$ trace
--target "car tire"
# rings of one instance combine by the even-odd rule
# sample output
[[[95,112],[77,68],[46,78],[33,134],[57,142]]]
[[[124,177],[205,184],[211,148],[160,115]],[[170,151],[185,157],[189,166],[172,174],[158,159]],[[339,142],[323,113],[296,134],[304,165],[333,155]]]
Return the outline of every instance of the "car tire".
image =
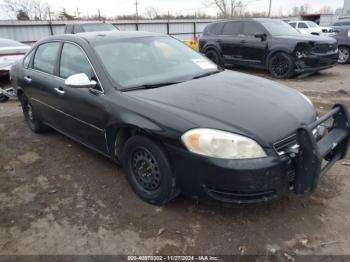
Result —
[[[49,130],[50,128],[43,123],[42,123],[38,117],[35,113],[35,111],[29,99],[24,95],[24,94],[20,96],[20,100],[22,108],[26,123],[31,130],[36,133],[43,133]]]
[[[339,54],[338,63],[341,64],[348,64],[350,61],[350,49],[349,47],[341,46],[339,48]]]
[[[223,59],[219,53],[218,51],[217,53],[217,51],[213,49],[208,49],[210,50],[205,51],[205,56],[210,59],[210,60],[216,64],[221,67],[224,67],[224,64]]]
[[[163,205],[167,203],[178,195],[179,191],[176,185],[176,178],[168,158],[162,145],[142,136],[134,136],[127,140],[123,148],[123,167],[129,183],[136,194],[142,199],[150,204],[159,205]]]
[[[293,58],[289,55],[285,53],[277,53],[270,58],[268,62],[268,69],[270,73],[274,78],[283,79],[289,78],[293,76],[294,75],[295,63]]]
[[[0,103],[1,103],[5,102],[9,100],[9,97],[6,96],[2,94],[0,96]]]

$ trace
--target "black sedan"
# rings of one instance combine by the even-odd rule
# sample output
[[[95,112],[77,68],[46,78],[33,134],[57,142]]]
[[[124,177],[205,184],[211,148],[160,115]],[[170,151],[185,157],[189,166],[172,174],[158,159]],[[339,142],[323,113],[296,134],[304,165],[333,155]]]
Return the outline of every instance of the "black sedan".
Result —
[[[319,178],[338,160],[345,157],[349,142],[349,120],[346,108],[339,103],[326,115],[319,117],[310,100],[297,91],[265,79],[222,69],[203,56],[171,37],[153,33],[139,32],[102,32],[50,37],[37,43],[22,61],[13,66],[12,72],[27,124],[32,131],[39,133],[52,128],[121,164],[132,188],[142,199],[153,204],[164,204],[181,193],[194,197],[200,197],[234,203],[250,203],[275,199],[290,191],[300,194],[311,193],[316,189]],[[322,124],[329,119],[334,120],[326,129]]]

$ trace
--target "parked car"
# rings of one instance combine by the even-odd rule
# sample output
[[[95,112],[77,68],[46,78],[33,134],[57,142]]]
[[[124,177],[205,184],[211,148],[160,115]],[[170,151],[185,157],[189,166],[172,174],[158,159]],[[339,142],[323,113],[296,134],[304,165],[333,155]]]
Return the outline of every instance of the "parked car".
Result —
[[[200,51],[217,64],[221,66],[236,65],[241,65],[268,69],[272,76],[276,78],[287,78],[291,77],[295,74],[310,73],[330,68],[337,64],[338,56],[337,42],[334,38],[322,37],[318,37],[310,35],[303,35],[299,33],[285,22],[279,20],[265,19],[247,19],[243,20],[215,22],[206,27],[199,41],[199,45]]]
[[[343,28],[344,27],[350,27],[350,19],[341,19],[343,20],[339,20],[335,22],[330,26],[336,31]]]
[[[346,27],[341,28],[343,29],[338,29],[338,33],[333,37],[338,41],[338,43],[339,54],[338,63],[343,64],[345,64],[350,63],[350,26]]]
[[[0,38],[0,76],[8,76],[11,66],[18,60],[22,58],[29,49],[30,47],[27,45],[21,43],[14,40]]]
[[[307,34],[325,36],[334,36],[335,34],[334,29],[330,27],[322,27],[312,21],[290,21],[289,24],[290,25],[298,31],[303,34]]]
[[[119,29],[115,26],[113,24],[107,23],[89,23],[86,22],[82,23],[70,23],[65,25],[65,28],[64,33],[67,34],[74,34],[84,32],[88,32],[107,31],[119,31]]]
[[[278,198],[290,191],[301,195],[315,191],[320,176],[326,173],[335,162],[345,157],[349,143],[349,119],[346,107],[336,104],[331,111],[320,117],[311,101],[296,90],[265,79],[220,68],[208,59],[172,37],[150,32],[105,32],[60,35],[47,38],[36,43],[27,56],[13,67],[14,82],[21,102],[25,119],[30,129],[38,133],[46,131],[51,127],[84,145],[122,164],[131,187],[141,198],[150,203],[161,205],[176,197],[180,192],[195,197],[202,197],[230,203],[246,203],[266,201]],[[327,128],[320,124],[332,118],[334,123]]]

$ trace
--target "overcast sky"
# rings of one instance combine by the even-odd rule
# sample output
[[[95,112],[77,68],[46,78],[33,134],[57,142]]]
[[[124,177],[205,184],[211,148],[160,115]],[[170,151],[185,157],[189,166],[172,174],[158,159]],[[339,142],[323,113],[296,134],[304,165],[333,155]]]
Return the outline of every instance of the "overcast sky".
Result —
[[[100,9],[102,15],[112,17],[117,15],[130,14],[135,14],[135,0],[64,0],[41,0],[44,2],[48,2],[53,10],[57,12],[63,7],[70,13],[74,14],[78,8],[81,15],[92,15],[97,14],[97,9]],[[167,13],[168,10],[175,14],[183,13],[181,14],[195,13],[196,11],[205,12],[212,15],[216,15],[216,9],[213,7],[205,7],[205,2],[211,0],[138,0],[139,4],[139,11],[140,15],[144,14],[147,7],[153,6],[161,13]],[[279,13],[288,14],[293,7],[293,6],[307,4],[311,7],[311,12],[316,12],[324,6],[330,6],[334,9],[336,9],[343,6],[344,0],[272,0],[272,10],[274,15],[278,15]],[[243,0],[247,10],[252,11],[267,12],[268,8],[269,0]],[[2,9],[0,15],[0,19],[9,19],[8,15]],[[0,0],[1,4],[3,0]]]

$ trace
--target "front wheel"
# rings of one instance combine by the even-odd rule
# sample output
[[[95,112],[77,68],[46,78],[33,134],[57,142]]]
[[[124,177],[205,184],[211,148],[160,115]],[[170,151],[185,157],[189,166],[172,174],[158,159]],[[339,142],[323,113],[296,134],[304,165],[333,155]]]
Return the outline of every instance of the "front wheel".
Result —
[[[341,64],[346,64],[350,62],[350,48],[342,46],[343,47],[339,47],[339,54],[338,63]]]
[[[127,140],[123,149],[123,165],[129,183],[136,194],[145,201],[151,204],[162,205],[168,202],[177,196],[179,192],[176,185],[176,178],[167,156],[161,145],[143,136],[135,136]]]
[[[47,131],[50,129],[46,125],[42,123],[35,113],[32,105],[28,98],[24,95],[24,94],[20,96],[20,100],[23,112],[26,122],[28,126],[33,132],[38,133],[42,133]]]
[[[272,76],[276,78],[283,79],[292,77],[294,73],[294,68],[295,66],[293,58],[289,55],[284,53],[277,53],[271,57],[268,63],[268,69]]]

